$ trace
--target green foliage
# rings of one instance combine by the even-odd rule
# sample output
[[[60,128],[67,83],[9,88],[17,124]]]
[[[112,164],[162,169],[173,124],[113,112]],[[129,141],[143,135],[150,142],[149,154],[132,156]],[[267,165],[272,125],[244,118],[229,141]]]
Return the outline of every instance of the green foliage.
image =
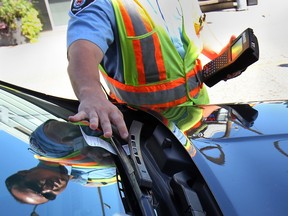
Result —
[[[20,28],[23,35],[32,42],[36,42],[39,35],[39,34],[42,29],[42,24],[39,18],[38,17],[39,13],[38,12],[34,7],[32,3],[28,0],[0,0],[0,22],[2,22],[11,30],[15,30],[17,27],[17,20],[19,20],[21,24]]]

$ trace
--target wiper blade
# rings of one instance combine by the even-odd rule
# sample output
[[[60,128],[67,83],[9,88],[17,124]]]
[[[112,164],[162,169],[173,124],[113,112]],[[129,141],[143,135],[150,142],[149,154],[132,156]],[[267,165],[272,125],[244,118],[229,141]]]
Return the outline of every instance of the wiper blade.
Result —
[[[140,135],[143,125],[143,123],[134,120],[131,125],[130,127],[129,134],[129,142],[128,144],[132,161],[132,165],[133,165],[137,181],[139,185],[144,187],[151,188],[152,188],[152,181],[150,176],[145,165],[144,160],[142,156],[140,144]]]
[[[136,177],[134,168],[133,167],[130,160],[122,147],[120,140],[122,140],[119,135],[116,134],[118,133],[113,133],[113,137],[111,139],[111,143],[115,150],[118,156],[119,161],[122,168],[122,172],[120,174],[121,178],[124,175],[127,180],[131,190],[132,190],[133,194],[135,197],[140,211],[136,215],[151,216],[155,215],[155,212],[151,203],[152,198],[148,195],[144,193],[141,189]]]

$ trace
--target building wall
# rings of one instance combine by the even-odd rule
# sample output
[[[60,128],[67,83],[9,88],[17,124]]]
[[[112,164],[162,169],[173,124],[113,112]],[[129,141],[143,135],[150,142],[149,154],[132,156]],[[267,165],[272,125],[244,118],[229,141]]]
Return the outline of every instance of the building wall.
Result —
[[[68,12],[70,8],[70,0],[48,0],[51,13],[54,26],[60,26],[67,25],[68,21]]]
[[[43,24],[43,31],[46,31],[53,30],[53,28],[60,26],[67,25],[68,21],[68,13],[70,6],[70,0],[32,0],[33,3],[38,10],[39,12],[39,16]]]

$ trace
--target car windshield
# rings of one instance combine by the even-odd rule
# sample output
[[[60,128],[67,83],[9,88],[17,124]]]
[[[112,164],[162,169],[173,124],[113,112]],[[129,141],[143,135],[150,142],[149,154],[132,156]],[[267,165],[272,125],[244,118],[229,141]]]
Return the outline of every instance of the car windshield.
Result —
[[[66,165],[55,168],[50,168],[48,164],[43,165],[38,158],[35,158],[34,148],[29,152],[31,134],[41,125],[47,121],[51,121],[65,123],[65,120],[58,116],[35,104],[24,99],[26,97],[20,97],[0,88],[0,130],[1,148],[2,165],[0,177],[1,184],[0,188],[1,194],[1,211],[8,215],[86,215],[115,215],[124,211],[118,190],[117,183],[112,182],[87,185],[82,179],[78,180],[65,177],[71,173],[71,168]],[[33,181],[33,171],[37,168],[42,169],[46,169],[48,165],[48,173],[41,175],[34,172],[34,177],[38,182]],[[12,176],[19,173],[17,186],[13,185],[17,180],[7,182],[8,177]],[[16,189],[20,194],[17,199],[11,195],[11,191],[15,194]],[[61,189],[62,182],[66,187],[67,188]],[[32,173],[30,177],[27,176],[28,171]],[[56,106],[52,109],[57,114]],[[66,109],[61,109],[62,116]],[[65,181],[70,182],[65,185]],[[10,192],[7,190],[10,186]],[[92,178],[89,175],[88,179]]]

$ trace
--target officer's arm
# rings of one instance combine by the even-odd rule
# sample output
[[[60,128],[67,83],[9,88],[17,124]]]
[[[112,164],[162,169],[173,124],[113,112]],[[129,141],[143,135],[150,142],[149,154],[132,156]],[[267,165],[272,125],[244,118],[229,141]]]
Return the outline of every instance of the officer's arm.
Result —
[[[112,137],[112,129],[111,124],[114,124],[123,138],[127,138],[128,132],[122,114],[116,106],[115,106],[109,101],[104,93],[100,82],[99,65],[103,58],[103,51],[96,45],[86,40],[77,40],[68,48],[68,59],[69,63],[68,68],[68,73],[75,93],[80,102],[78,113],[73,116],[70,116],[69,120],[74,121],[79,121],[85,119],[89,120],[91,129],[95,129],[101,126],[105,137]]]

